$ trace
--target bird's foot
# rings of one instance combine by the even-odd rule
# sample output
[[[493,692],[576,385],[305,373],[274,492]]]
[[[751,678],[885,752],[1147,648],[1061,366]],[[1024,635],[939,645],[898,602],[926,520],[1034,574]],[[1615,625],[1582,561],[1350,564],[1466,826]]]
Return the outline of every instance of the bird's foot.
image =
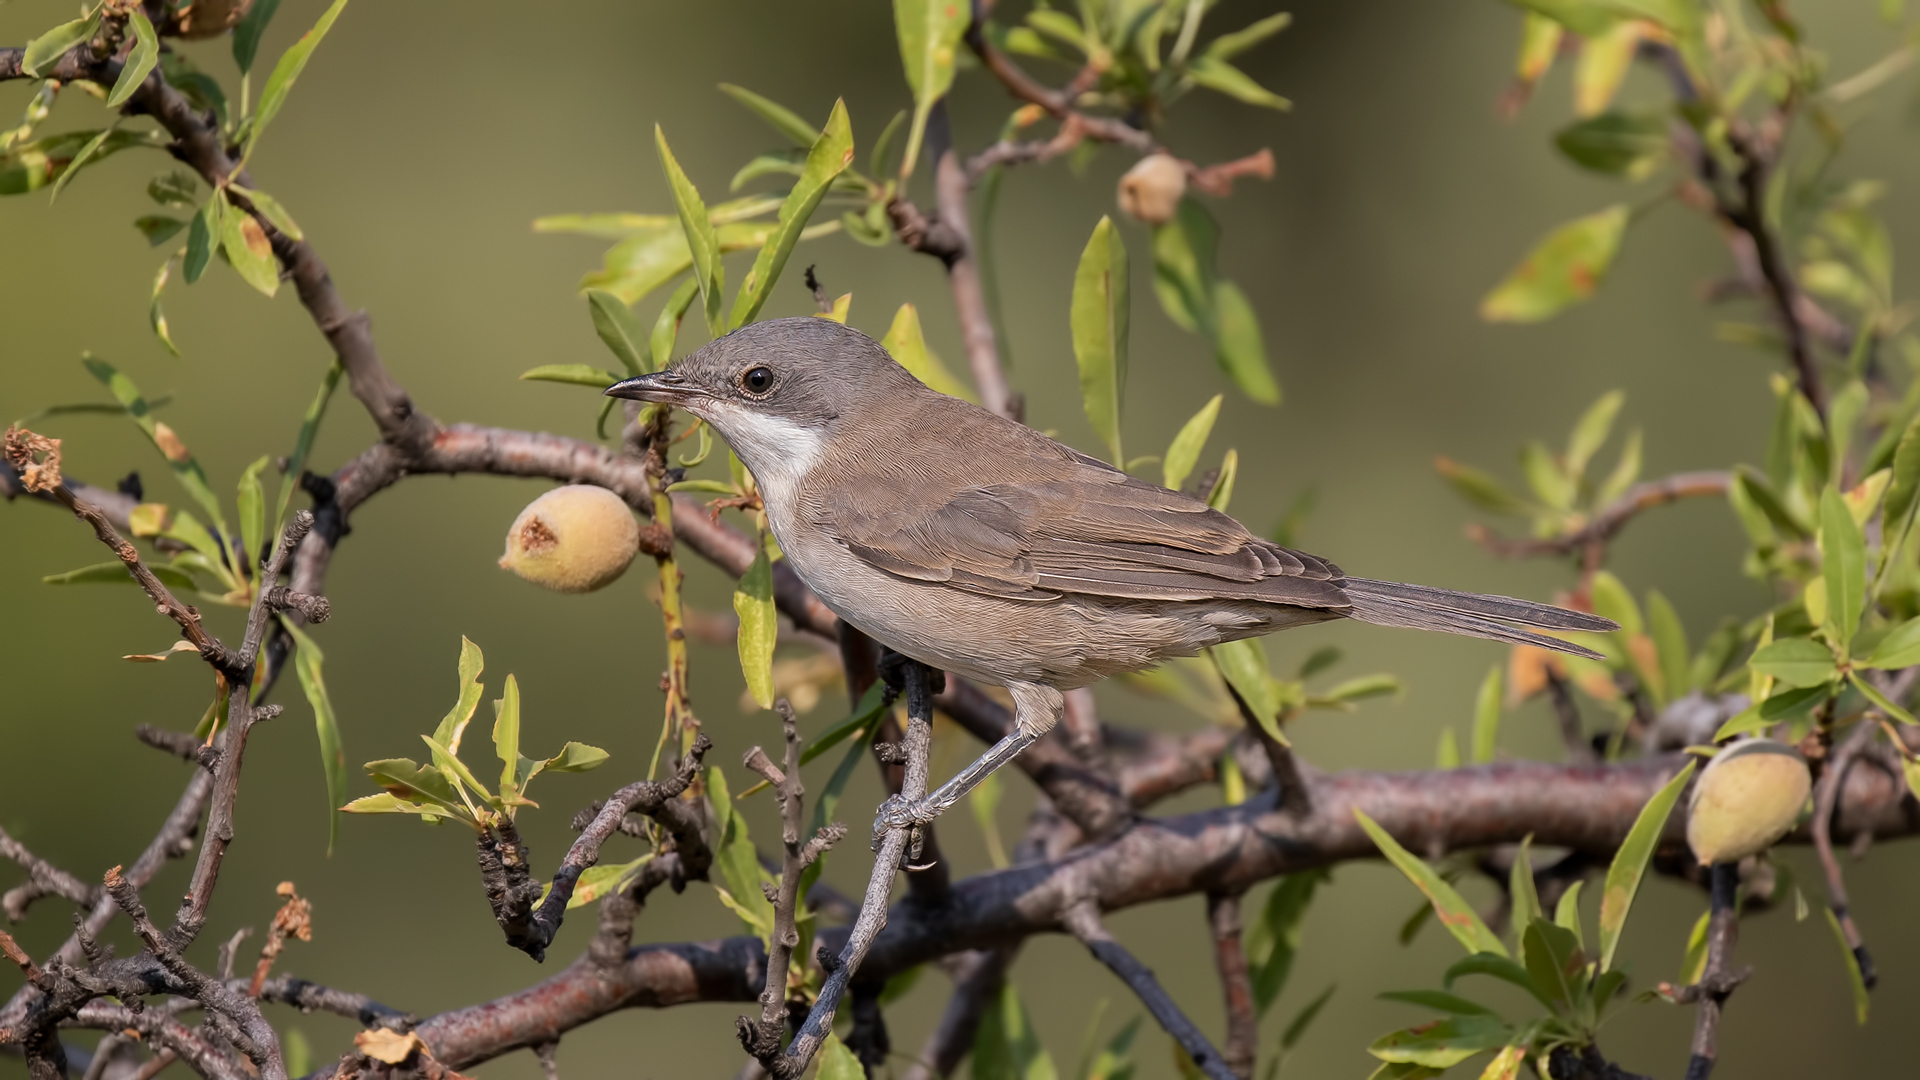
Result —
[[[880,805],[873,825],[872,848],[877,854],[889,832],[902,828],[910,830],[909,857],[917,862],[924,843],[924,826],[935,820],[941,811],[933,799],[909,800],[901,795],[893,795]]]

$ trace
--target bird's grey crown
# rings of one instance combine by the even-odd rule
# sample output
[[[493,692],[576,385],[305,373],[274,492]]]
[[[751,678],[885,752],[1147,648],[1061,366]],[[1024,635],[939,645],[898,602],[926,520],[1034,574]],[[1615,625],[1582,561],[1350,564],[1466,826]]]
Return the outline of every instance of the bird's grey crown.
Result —
[[[829,319],[814,317],[791,317],[750,324],[713,341],[674,364],[668,371],[712,396],[761,413],[783,417],[807,427],[828,426],[840,417],[878,409],[925,388],[890,356],[880,344],[859,331]],[[774,371],[773,389],[763,395],[750,394],[741,383],[746,373],[762,365]]]

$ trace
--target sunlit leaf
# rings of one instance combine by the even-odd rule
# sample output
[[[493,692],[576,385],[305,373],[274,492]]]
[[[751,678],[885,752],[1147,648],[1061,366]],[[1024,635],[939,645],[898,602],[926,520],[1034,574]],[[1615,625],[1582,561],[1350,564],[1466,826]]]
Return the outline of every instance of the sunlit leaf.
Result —
[[[300,485],[310,451],[333,392],[344,372],[344,365],[337,357],[325,373],[315,396],[304,415],[293,453],[289,457],[277,497],[271,532],[277,536],[283,526],[293,491]]]
[[[824,128],[812,144],[800,174],[779,212],[777,227],[766,240],[736,299],[728,325],[736,328],[756,319],[807,223],[835,178],[851,164],[854,153],[853,137],[844,100],[837,100]]]
[[[293,662],[299,682],[313,712],[328,800],[328,851],[332,851],[337,836],[338,814],[333,808],[341,806],[346,786],[346,761],[337,721],[323,677],[324,656],[310,637],[292,621],[284,618],[281,623],[297,644]]]
[[[967,400],[974,400],[973,395],[927,346],[916,306],[906,302],[899,309],[881,344],[896,361],[929,388],[941,393]]]
[[[592,387],[596,389],[603,389],[620,380],[623,376],[585,364],[540,365],[521,374],[518,379],[530,381],[544,381]]]
[[[1187,73],[1194,83],[1246,103],[1282,111],[1290,110],[1293,104],[1287,99],[1268,90],[1242,71],[1215,55],[1201,55],[1189,63]]]
[[[265,84],[247,136],[242,162],[249,158],[261,135],[283,106],[293,86],[303,71],[314,51],[330,30],[348,0],[334,0],[313,26],[283,54]]]
[[[671,360],[681,323],[694,297],[699,294],[699,282],[690,276],[678,286],[670,296],[657,318],[650,337],[650,348],[654,370],[664,369]]]
[[[959,0],[894,0],[893,9],[898,45],[915,105],[900,174],[906,178],[913,173],[924,137],[928,118],[935,103],[946,94],[953,81],[957,46],[970,21],[971,6]]]
[[[703,200],[674,157],[666,141],[663,129],[656,123],[655,134],[658,151],[675,200],[687,248],[703,300],[705,314],[710,331],[717,338],[725,329],[721,314],[724,286],[724,274],[719,240]]]
[[[820,1048],[819,1055],[820,1063],[815,1080],[866,1080],[866,1070],[859,1058],[834,1034],[829,1032]]]
[[[1429,900],[1442,923],[1470,953],[1491,953],[1504,958],[1507,954],[1505,947],[1453,887],[1446,882],[1426,863],[1406,850],[1387,831],[1356,807],[1353,814],[1387,859],[1407,877]]]
[[[1864,604],[1866,581],[1864,539],[1838,491],[1830,487],[1823,491],[1820,504],[1822,576],[1827,588],[1828,621],[1836,635],[1838,647],[1845,652],[1860,622]]]
[[[762,708],[772,708],[775,688],[771,669],[778,629],[772,589],[771,562],[763,539],[752,563],[740,579],[733,596],[733,606],[738,617],[737,650],[748,691]]]
[[[158,39],[155,29],[144,10],[136,6],[128,14],[128,25],[134,33],[135,42],[106,102],[108,108],[117,109],[127,101],[146,79],[156,64],[159,52]]]
[[[1600,971],[1610,970],[1623,928],[1638,889],[1658,845],[1673,807],[1692,776],[1698,762],[1690,760],[1679,773],[1656,793],[1642,809],[1608,870],[1599,913]]]
[[[1870,998],[1857,955],[1848,943],[1844,929],[1830,906],[1823,908],[1823,912],[1843,955],[1843,962],[1851,990],[1858,1025],[1865,1026],[1870,1011]]]
[[[1165,487],[1174,490],[1180,490],[1194,467],[1218,416],[1224,395],[1216,395],[1184,424],[1171,443],[1163,458],[1163,477]]]
[[[1631,215],[1628,206],[1618,205],[1563,225],[1540,240],[1520,265],[1482,301],[1481,318],[1493,322],[1537,322],[1553,317],[1572,304],[1589,298],[1598,288],[1614,258]]]
[[[1769,643],[1757,650],[1749,661],[1749,667],[1757,673],[1773,677],[1785,686],[1799,688],[1820,686],[1837,678],[1839,673],[1831,650],[1824,645],[1807,638],[1786,638]]]
[[[1368,1052],[1384,1061],[1419,1065],[1435,1069],[1449,1068],[1481,1052],[1502,1047],[1510,1041],[1514,1031],[1496,1017],[1481,1015],[1455,1015],[1444,1020],[1384,1036],[1368,1047]]]
[[[721,91],[753,112],[777,131],[800,147],[808,147],[814,143],[818,134],[812,125],[787,108],[760,95],[737,85],[722,83],[718,85]]]
[[[1496,749],[1501,709],[1502,671],[1498,664],[1490,668],[1477,693],[1472,733],[1472,763],[1484,764],[1492,762]]]
[[[1127,367],[1129,308],[1127,257],[1123,241],[1110,218],[1103,215],[1083,251],[1074,280],[1071,308],[1072,339],[1084,409],[1097,435],[1108,445],[1113,463],[1121,464],[1125,461],[1120,438],[1120,420]]]
[[[304,239],[304,234],[285,207],[265,192],[246,188],[236,184],[228,184],[229,189],[246,197],[256,212],[282,234],[291,240],[300,241]]]
[[[43,69],[75,47],[92,38],[100,30],[102,5],[96,4],[90,13],[82,18],[57,26],[29,42],[20,61],[21,72],[33,77],[39,77]]]
[[[1218,670],[1267,734],[1283,745],[1288,743],[1277,722],[1282,702],[1272,678],[1264,650],[1258,638],[1246,638],[1215,645],[1206,650]]]
[[[1574,83],[1575,111],[1579,116],[1592,117],[1606,110],[1624,79],[1643,35],[1643,26],[1631,20],[1621,20],[1601,33],[1586,37],[1577,66]]]

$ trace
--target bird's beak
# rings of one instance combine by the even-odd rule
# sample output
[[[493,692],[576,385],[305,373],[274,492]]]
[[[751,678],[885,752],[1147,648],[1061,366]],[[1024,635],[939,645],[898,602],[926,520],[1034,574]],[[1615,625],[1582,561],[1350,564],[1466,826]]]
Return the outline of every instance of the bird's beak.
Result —
[[[627,379],[612,385],[604,391],[606,396],[643,401],[680,405],[704,397],[697,386],[675,371],[665,370]]]

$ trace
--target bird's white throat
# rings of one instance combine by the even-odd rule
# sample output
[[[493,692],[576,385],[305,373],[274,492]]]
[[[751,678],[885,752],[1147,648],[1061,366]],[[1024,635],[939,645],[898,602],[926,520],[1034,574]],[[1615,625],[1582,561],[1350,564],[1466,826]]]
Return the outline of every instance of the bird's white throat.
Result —
[[[789,505],[802,478],[808,473],[824,451],[826,433],[785,418],[743,408],[731,402],[717,402],[700,407],[699,411],[726,441],[754,475],[756,483],[770,504]]]

